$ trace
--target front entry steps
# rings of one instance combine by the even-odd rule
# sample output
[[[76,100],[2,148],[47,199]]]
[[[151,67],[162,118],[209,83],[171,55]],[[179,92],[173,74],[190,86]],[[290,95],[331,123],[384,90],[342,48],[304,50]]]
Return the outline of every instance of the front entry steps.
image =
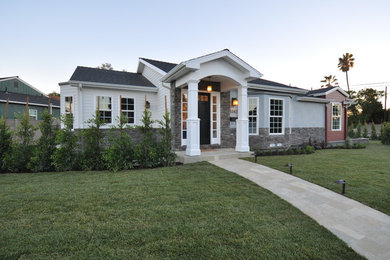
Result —
[[[176,151],[177,158],[177,162],[185,164],[198,162],[205,161],[216,161],[226,159],[233,159],[246,157],[250,157],[252,153],[250,152],[238,152],[236,151],[232,148],[220,148],[218,149],[201,149],[201,155],[199,156],[187,156],[185,152],[186,151]]]

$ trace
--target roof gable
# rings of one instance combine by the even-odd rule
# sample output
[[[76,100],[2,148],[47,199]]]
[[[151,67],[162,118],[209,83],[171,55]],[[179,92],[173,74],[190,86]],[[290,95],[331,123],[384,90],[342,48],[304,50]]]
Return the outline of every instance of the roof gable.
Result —
[[[133,73],[120,71],[108,70],[86,67],[78,66],[71,77],[69,81],[78,81],[95,83],[99,83],[120,85],[124,85],[146,87],[156,87],[141,74],[137,73]]]
[[[156,60],[144,58],[140,58],[140,59],[145,61],[150,64],[167,73],[168,72],[172,69],[177,65],[176,63],[172,63]]]
[[[336,91],[338,91],[343,95],[347,97],[349,97],[348,93],[344,91],[341,87],[336,86],[332,86],[334,87],[323,88],[309,91],[307,94],[309,96],[324,96],[328,95],[333,92]]]

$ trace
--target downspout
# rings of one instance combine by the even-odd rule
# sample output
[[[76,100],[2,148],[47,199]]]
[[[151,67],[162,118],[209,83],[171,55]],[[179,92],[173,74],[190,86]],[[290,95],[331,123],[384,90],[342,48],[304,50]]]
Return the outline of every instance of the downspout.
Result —
[[[328,120],[327,122],[328,116],[328,104],[325,104],[325,145],[328,146],[328,134],[327,136],[328,130]]]

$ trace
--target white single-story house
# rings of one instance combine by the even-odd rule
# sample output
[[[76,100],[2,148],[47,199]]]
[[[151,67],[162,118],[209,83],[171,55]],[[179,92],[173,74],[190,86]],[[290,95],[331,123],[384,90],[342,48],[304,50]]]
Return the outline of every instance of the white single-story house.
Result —
[[[178,64],[143,58],[139,58],[137,72],[133,73],[84,67],[77,67],[70,80],[59,84],[61,88],[61,114],[73,113],[75,130],[88,127],[86,121],[91,118],[97,109],[108,128],[117,124],[120,113],[126,114],[129,125],[136,125],[140,123],[145,106],[151,111],[153,119],[162,119],[166,106],[171,115],[175,149],[185,149],[188,156],[197,156],[201,154],[201,148],[233,148],[240,152],[246,152],[252,149],[288,148],[292,145],[299,145],[311,141],[327,143],[333,141],[343,141],[346,137],[346,108],[348,104],[347,95],[340,87],[334,87],[310,91],[263,79],[263,75],[254,68],[227,49],[182,62]]]

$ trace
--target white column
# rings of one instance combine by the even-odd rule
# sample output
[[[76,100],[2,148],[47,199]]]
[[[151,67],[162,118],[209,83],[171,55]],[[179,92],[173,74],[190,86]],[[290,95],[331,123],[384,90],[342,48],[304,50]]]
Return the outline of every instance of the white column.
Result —
[[[198,86],[199,80],[188,80],[188,107],[187,130],[187,142],[186,155],[191,156],[199,156],[201,152],[200,151],[200,120],[198,117]]]
[[[236,121],[236,146],[235,150],[239,152],[249,152],[249,145],[248,122],[248,104],[247,89],[247,85],[243,85],[238,87],[238,118]]]

